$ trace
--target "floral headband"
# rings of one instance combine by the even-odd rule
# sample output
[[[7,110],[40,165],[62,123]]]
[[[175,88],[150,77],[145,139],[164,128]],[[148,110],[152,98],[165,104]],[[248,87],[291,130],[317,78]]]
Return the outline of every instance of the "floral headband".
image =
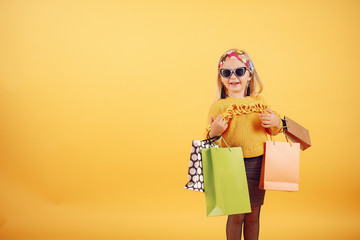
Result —
[[[245,51],[241,50],[231,50],[227,52],[223,54],[223,55],[220,59],[219,65],[218,68],[220,69],[222,64],[233,56],[237,58],[239,60],[244,63],[244,65],[248,68],[252,75],[254,72],[254,66],[251,60],[247,58],[246,54],[245,56]]]

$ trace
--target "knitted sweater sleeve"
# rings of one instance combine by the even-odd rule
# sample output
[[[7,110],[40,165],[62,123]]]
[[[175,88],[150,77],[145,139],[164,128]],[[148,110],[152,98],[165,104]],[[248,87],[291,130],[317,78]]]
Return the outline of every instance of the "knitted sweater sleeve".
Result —
[[[215,119],[220,113],[218,102],[216,102],[212,104],[208,113],[206,121],[207,125],[204,135],[204,139],[207,139],[208,137],[208,133],[211,131],[210,118],[212,114],[213,116],[214,121]]]

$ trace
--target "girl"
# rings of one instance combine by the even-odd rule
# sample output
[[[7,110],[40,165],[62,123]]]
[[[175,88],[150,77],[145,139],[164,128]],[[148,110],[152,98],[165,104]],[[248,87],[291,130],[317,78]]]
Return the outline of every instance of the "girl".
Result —
[[[222,135],[230,147],[242,147],[248,183],[252,213],[228,215],[226,230],[226,235],[228,240],[241,239],[242,229],[244,225],[244,236],[245,240],[249,240],[258,239],[259,233],[259,218],[261,205],[263,205],[265,190],[259,189],[259,184],[262,162],[264,151],[264,144],[267,138],[266,133],[276,135],[282,130],[282,122],[279,115],[269,109],[261,95],[263,85],[248,54],[244,50],[230,49],[221,56],[218,67],[218,94],[216,102],[212,105],[209,112],[210,124],[207,129],[206,133],[207,137],[212,137]]]

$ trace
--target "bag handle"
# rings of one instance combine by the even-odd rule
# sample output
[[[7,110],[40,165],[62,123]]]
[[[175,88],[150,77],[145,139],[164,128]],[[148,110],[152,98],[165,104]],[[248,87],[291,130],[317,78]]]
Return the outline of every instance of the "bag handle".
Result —
[[[208,142],[212,148],[213,147],[216,146],[215,141],[216,141],[222,137],[220,136],[210,137],[209,132],[207,135],[208,138],[201,141],[206,142]]]
[[[231,153],[231,148],[230,148],[225,140],[222,136],[222,135],[217,136],[213,137],[210,137],[209,133],[209,131],[207,135],[208,137],[208,138],[204,140],[201,141],[208,142],[212,145],[210,146],[215,146],[216,144],[214,142],[220,139],[220,144],[219,144],[222,149],[222,141],[221,141],[222,139],[228,148]]]
[[[291,141],[289,141],[287,135],[283,132],[287,141],[290,145],[292,147]],[[275,141],[273,139],[272,134],[268,134],[270,135],[270,138],[273,143],[273,145],[275,145]],[[273,133],[271,130],[269,131],[272,133]],[[267,134],[266,135],[267,137]],[[267,138],[268,140],[268,137]]]
[[[220,142],[220,146],[222,149],[222,145],[221,141],[222,139],[228,148],[231,153],[231,148],[230,148],[225,140],[222,136],[223,135],[220,135],[221,139]]]

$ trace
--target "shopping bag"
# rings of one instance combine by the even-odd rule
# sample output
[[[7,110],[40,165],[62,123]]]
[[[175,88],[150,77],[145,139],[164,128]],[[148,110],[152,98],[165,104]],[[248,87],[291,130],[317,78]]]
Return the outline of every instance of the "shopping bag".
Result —
[[[262,166],[259,188],[267,190],[294,191],[298,191],[299,187],[299,170],[300,148],[300,144],[298,143],[271,141],[266,141],[265,146],[265,155]]]
[[[284,116],[284,123],[285,121],[284,128],[284,133],[292,142],[296,142],[301,144],[300,145],[301,150],[304,150],[310,147],[311,145],[310,137],[309,132],[308,130],[296,122],[292,120],[288,117]]]
[[[206,205],[207,217],[213,216],[246,213],[251,212],[251,207],[243,156],[243,152],[241,147],[225,148],[210,147],[201,149],[202,155],[203,169]]]
[[[187,189],[202,192],[204,192],[204,181],[203,177],[201,149],[204,148],[209,148],[211,144],[200,140],[193,140],[192,143],[190,158],[188,172],[188,182],[185,186],[184,188]]]
[[[200,192],[204,192],[204,184],[203,171],[202,162],[201,149],[204,148],[210,148],[219,137],[208,138],[210,139],[200,140],[193,140],[191,150],[188,171],[188,182],[184,187],[185,189],[192,190]]]

